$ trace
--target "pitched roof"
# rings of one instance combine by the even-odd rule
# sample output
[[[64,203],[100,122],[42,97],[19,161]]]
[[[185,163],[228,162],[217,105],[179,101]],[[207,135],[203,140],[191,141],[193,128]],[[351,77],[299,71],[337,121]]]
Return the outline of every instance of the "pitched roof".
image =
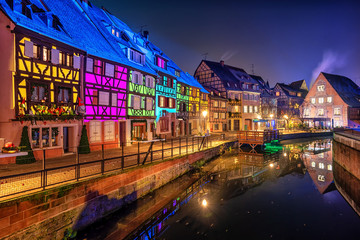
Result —
[[[305,80],[301,80],[297,81],[290,83],[290,86],[295,89],[304,90],[308,90],[308,88],[307,88]],[[307,89],[301,88],[305,83],[306,88]]]
[[[243,90],[241,85],[240,82],[244,82],[256,84],[259,84],[256,80],[252,79],[243,69],[232,66],[227,65],[223,65],[219,62],[207,61],[209,60],[203,60],[204,63],[220,78],[222,82],[224,87],[228,90]],[[251,91],[250,88],[249,91]]]
[[[351,107],[360,107],[360,89],[358,85],[354,83],[351,79],[348,78],[343,76],[337,75],[321,72],[327,80],[343,100],[343,101]]]

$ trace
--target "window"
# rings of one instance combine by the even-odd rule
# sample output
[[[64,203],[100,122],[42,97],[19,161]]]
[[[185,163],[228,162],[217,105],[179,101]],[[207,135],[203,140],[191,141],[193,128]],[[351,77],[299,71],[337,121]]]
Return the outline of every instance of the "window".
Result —
[[[320,169],[324,169],[324,163],[319,163],[319,167]]]
[[[33,148],[41,148],[58,146],[59,144],[59,128],[57,127],[42,127],[44,128],[39,127],[41,128],[32,128],[31,131],[31,143]]]
[[[175,71],[175,75],[178,77],[180,77],[180,71],[176,70]]]
[[[314,104],[316,103],[316,99],[315,98],[311,98],[311,103]]]
[[[330,103],[332,102],[332,97],[327,97],[327,102]]]
[[[70,88],[60,87],[58,89],[58,99],[57,99],[59,103],[69,103],[70,101]]]
[[[226,114],[225,113],[221,113],[221,118],[224,119],[226,118]]]
[[[143,85],[143,79],[141,74],[137,72],[133,71],[135,72],[132,72],[132,82],[136,84]]]
[[[340,115],[341,113],[341,109],[339,108],[334,108],[334,115]]]
[[[113,121],[105,121],[104,124],[104,141],[114,141],[115,139],[115,122]]]
[[[327,165],[327,170],[332,171],[332,165],[330,164]]]
[[[309,116],[310,114],[310,109],[304,109],[304,116]]]
[[[311,162],[311,166],[314,167],[316,167],[316,163],[315,162]]]
[[[101,75],[102,73],[102,61],[98,60],[95,60],[94,63],[94,73]]]
[[[110,96],[109,92],[99,91],[99,99],[98,104],[100,105],[109,106],[109,96]]]
[[[115,29],[113,27],[111,31],[112,35],[115,35]]]
[[[236,112],[240,112],[240,107],[238,106],[234,106],[233,111]]]
[[[202,100],[205,101],[207,100],[207,94],[203,93],[202,96]]]
[[[141,108],[141,98],[140,96],[132,95],[131,96],[131,101],[130,105],[132,108],[137,110]]]
[[[163,58],[159,57],[157,57],[156,61],[157,59],[156,65],[161,68],[166,69],[167,68],[166,64],[167,65],[165,60]]]
[[[175,99],[171,98],[168,99],[169,103],[169,106],[167,107],[171,108],[175,108]]]
[[[49,61],[51,58],[50,54],[51,52],[47,47],[43,47],[43,51],[42,55],[43,61]]]
[[[300,97],[301,97],[301,93],[297,93],[297,96]]]
[[[221,103],[221,107],[224,108],[226,108],[226,103],[222,101]]]
[[[99,121],[90,121],[89,125],[90,127],[90,141],[91,143],[96,142],[100,142],[101,140],[101,122]]]
[[[59,52],[59,64],[64,65],[66,65],[66,54],[62,52]]]
[[[317,88],[318,91],[321,92],[325,90],[325,85],[318,85]]]
[[[280,92],[276,92],[276,96],[280,96]]]
[[[258,107],[256,106],[254,106],[254,112],[257,113],[258,111]]]
[[[66,54],[66,66],[70,67],[73,66],[73,56],[69,54]]]
[[[214,105],[212,106],[217,107],[218,107],[219,102],[218,101],[214,101]]]
[[[249,106],[249,113],[252,113],[253,111],[253,106]]]
[[[214,130],[219,130],[219,124],[214,124]]]
[[[244,113],[247,113],[248,111],[248,106],[245,105],[244,108]]]
[[[154,88],[154,78],[149,76],[146,76],[146,83],[145,84],[147,87]]]
[[[33,46],[33,58],[38,59],[40,59],[40,46],[36,45],[35,43]]]
[[[146,97],[139,97],[141,98],[140,102],[141,100],[141,109],[145,109],[146,107]]]
[[[165,107],[165,97],[161,96],[159,96],[159,107],[163,107],[161,108]]]
[[[193,106],[192,104],[192,110],[195,114],[197,111],[197,107],[195,103]]]
[[[217,112],[214,112],[214,118],[217,119],[219,118],[219,116]]]
[[[244,100],[248,100],[249,98],[249,94],[245,94],[245,92],[243,96]]]
[[[128,56],[129,60],[136,63],[143,65],[145,64],[145,56],[143,54],[132,49],[129,49]]]
[[[30,93],[31,91],[31,101],[38,102],[45,102],[48,98],[48,86],[44,84],[38,84],[34,83],[36,84],[31,84],[31,88]]]
[[[318,109],[318,115],[320,116],[324,116],[324,109]]]
[[[325,98],[322,97],[318,98],[319,105],[320,104],[324,103],[324,99]]]
[[[164,132],[169,130],[169,120],[166,116],[165,118],[163,117],[161,118],[160,119],[160,128],[161,132]]]
[[[118,105],[118,100],[117,93],[112,93],[111,96],[111,102],[112,104],[111,105],[115,107],[119,106]]]
[[[115,67],[113,64],[106,63],[105,66],[105,75],[110,77],[114,77]]]
[[[146,110],[153,110],[153,99],[148,97],[146,99]]]

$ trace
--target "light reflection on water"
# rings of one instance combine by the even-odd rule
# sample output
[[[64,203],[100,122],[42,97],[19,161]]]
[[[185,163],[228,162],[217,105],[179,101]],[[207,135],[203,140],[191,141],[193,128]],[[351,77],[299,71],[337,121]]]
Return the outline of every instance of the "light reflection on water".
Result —
[[[358,216],[337,191],[333,180],[332,147],[331,140],[326,139],[311,142],[285,145],[280,151],[263,154],[255,153],[230,153],[206,165],[203,170],[208,173],[208,177],[187,190],[180,196],[166,206],[154,217],[154,221],[142,226],[134,235],[128,237],[128,239],[235,239],[241,238],[250,239],[302,239],[306,238],[315,239],[338,239],[342,238],[353,239],[355,235],[359,236],[360,232],[358,228],[360,221]]]

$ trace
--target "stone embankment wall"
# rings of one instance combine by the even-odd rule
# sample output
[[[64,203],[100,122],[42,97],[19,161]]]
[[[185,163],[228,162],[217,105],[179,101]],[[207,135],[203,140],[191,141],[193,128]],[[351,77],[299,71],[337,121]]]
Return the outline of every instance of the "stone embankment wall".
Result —
[[[125,205],[133,201],[155,189],[160,187],[190,170],[190,165],[200,160],[208,160],[218,155],[225,148],[233,145],[236,143],[229,143],[196,153],[166,161],[103,176],[57,187],[40,192],[30,194],[6,201],[0,202],[0,239],[22,239],[26,240],[43,239],[63,239],[64,235],[66,231],[75,231],[85,227],[97,221],[111,213],[120,209]]]

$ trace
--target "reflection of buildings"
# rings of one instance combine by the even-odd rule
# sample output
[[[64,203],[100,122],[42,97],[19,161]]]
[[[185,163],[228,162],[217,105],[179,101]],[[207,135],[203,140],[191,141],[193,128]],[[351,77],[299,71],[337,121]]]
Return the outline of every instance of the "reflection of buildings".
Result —
[[[332,163],[332,159],[331,140],[327,140],[323,141],[316,141],[309,144],[303,155],[303,161],[309,173],[309,174],[317,188],[320,193],[323,194],[327,192],[332,190],[333,185],[332,184],[333,180]]]

